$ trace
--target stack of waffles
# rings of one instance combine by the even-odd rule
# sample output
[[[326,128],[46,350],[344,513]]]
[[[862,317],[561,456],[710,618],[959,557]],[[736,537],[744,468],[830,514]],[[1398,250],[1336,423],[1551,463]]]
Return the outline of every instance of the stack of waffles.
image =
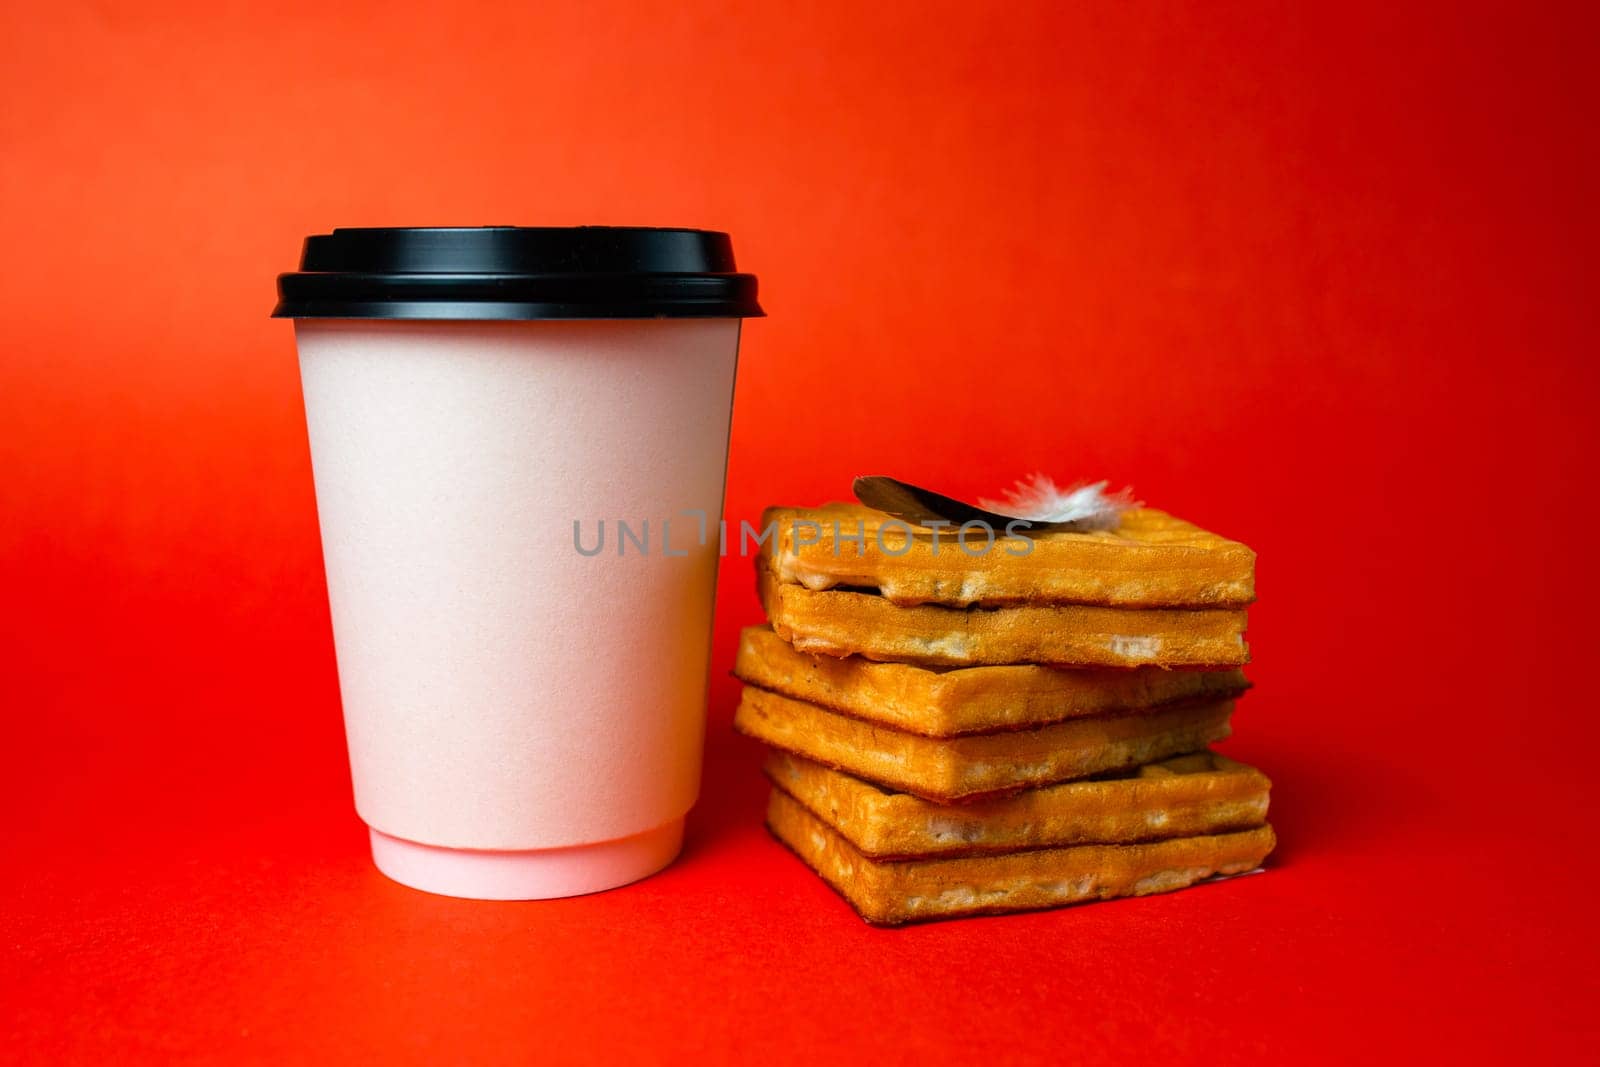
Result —
[[[977,535],[958,543],[952,531],[911,527],[857,504],[812,509],[768,509],[762,526],[772,531],[757,560],[759,592],[771,625],[744,630],[734,672],[745,684],[734,727],[770,746],[768,827],[869,922],[885,924],[1039,908],[1182,888],[1202,879],[1256,869],[1273,847],[1266,776],[1206,748],[1229,734],[1234,703],[1246,690],[1245,608],[1254,597],[1254,552],[1152,508],[1126,512],[1112,531]]]

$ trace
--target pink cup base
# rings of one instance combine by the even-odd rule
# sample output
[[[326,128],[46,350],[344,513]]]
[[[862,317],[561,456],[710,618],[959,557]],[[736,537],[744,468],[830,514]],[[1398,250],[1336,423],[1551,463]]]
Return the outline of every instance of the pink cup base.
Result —
[[[460,849],[428,845],[397,838],[375,829],[370,829],[373,861],[380,872],[402,885],[440,895],[481,900],[527,900],[556,898],[592,893],[624,885],[654,874],[670,864],[681,849],[685,821],[680,818],[648,832],[621,839],[578,846],[520,851],[499,851]]]

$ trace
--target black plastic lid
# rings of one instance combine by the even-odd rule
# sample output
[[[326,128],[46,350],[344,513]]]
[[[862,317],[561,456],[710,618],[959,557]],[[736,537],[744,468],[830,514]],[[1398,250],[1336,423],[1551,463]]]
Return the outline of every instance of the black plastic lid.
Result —
[[[272,317],[291,318],[478,320],[670,318],[738,318],[762,316],[754,275],[736,273],[731,241],[726,233],[688,229],[589,226],[560,228],[493,226],[489,227],[343,228],[305,239],[299,271],[278,276],[279,300]]]

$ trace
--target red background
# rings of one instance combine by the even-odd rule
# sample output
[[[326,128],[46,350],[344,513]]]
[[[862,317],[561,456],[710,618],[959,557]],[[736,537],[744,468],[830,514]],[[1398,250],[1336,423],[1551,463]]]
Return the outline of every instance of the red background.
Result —
[[[1157,1056],[1215,1060],[1554,1056],[1593,1050],[1596,715],[1575,690],[1593,656],[1596,571],[1587,520],[1595,441],[1593,26],[1556,7],[1337,5],[1320,14],[1275,5],[303,4],[7,5],[0,30],[5,244],[0,281],[0,635],[4,712],[0,1020],[21,1060],[674,1059],[1050,1062]],[[267,318],[275,272],[293,267],[301,236],[336,225],[669,223],[729,229],[771,315],[747,326],[733,437],[728,514],[842,496],[852,475],[875,470],[974,495],[1031,470],[1106,478],[1260,551],[1253,693],[1225,750],[1270,772],[1281,845],[1270,874],[1150,899],[893,931],[871,930],[762,831],[758,750],[729,733],[733,633],[758,615],[746,561],[723,571],[705,788],[682,860],[659,877],[604,895],[540,904],[477,904],[409,892],[374,873],[350,798],[291,330]]]

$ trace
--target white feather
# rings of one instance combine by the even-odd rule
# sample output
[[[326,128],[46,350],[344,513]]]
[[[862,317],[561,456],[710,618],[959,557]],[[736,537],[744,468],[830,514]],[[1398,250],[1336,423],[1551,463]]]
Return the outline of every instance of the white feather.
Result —
[[[1004,492],[1002,500],[979,499],[979,506],[988,510],[1036,522],[1076,522],[1081,529],[1108,530],[1116,528],[1123,512],[1140,506],[1127,488],[1115,493],[1106,493],[1107,481],[1079,485],[1063,490],[1048,476],[1037,473],[1017,482],[1013,488]]]

